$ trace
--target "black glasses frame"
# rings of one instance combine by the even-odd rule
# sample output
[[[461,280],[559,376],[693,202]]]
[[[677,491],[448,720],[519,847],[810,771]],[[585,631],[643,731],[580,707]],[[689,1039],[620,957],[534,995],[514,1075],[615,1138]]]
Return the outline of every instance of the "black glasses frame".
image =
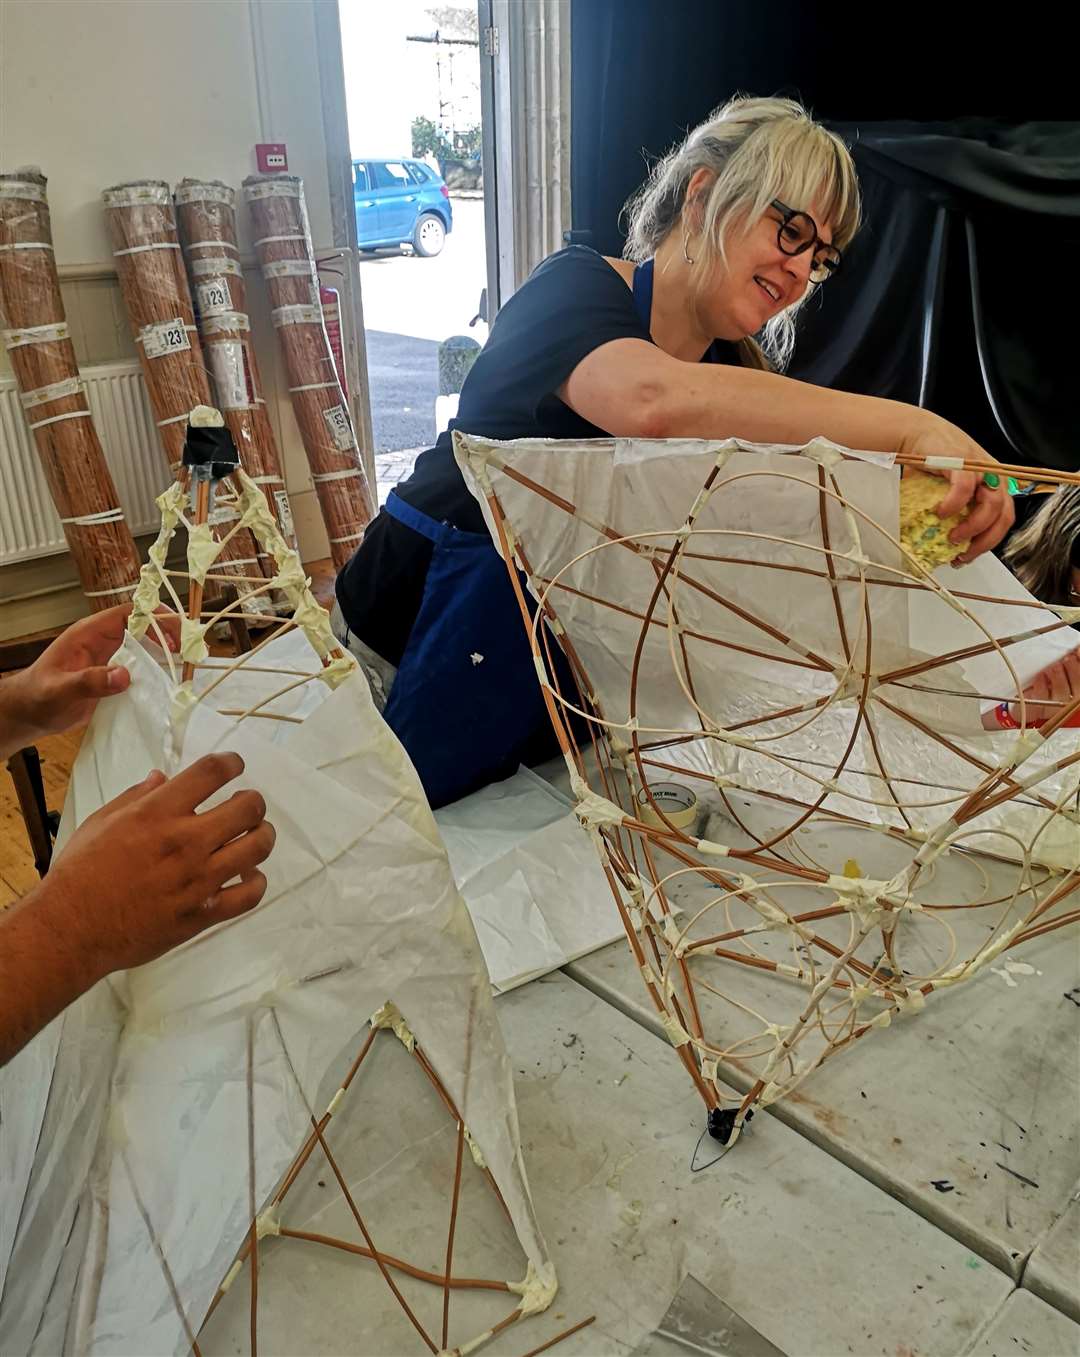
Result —
[[[773,200],[770,205],[781,217],[777,232],[777,247],[788,257],[797,257],[813,247],[814,251],[810,276],[810,280],[816,284],[824,283],[839,270],[843,257],[840,250],[820,239],[817,223],[809,213],[794,209],[779,200]],[[784,230],[797,218],[809,224],[809,238],[792,250],[784,239]]]

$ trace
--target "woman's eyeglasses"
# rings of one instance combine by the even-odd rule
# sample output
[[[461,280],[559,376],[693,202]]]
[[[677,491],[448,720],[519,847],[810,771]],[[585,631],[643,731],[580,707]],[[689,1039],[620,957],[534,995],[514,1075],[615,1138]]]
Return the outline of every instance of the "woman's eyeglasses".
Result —
[[[781,218],[777,234],[778,247],[787,256],[798,256],[813,248],[812,264],[809,277],[813,283],[820,284],[828,280],[840,267],[842,260],[841,252],[835,247],[822,241],[819,236],[817,224],[808,213],[795,210],[778,200],[773,200],[770,206]]]

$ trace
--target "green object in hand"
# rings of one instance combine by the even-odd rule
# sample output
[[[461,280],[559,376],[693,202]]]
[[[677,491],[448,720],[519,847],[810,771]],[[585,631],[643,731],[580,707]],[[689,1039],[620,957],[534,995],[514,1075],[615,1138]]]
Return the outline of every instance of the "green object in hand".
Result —
[[[990,489],[995,489],[999,488],[1001,481],[1000,476],[996,473],[989,472],[984,474],[983,481]],[[1007,493],[1010,495],[1016,495],[1019,490],[1019,484],[1016,478],[1009,476],[1006,482]]]

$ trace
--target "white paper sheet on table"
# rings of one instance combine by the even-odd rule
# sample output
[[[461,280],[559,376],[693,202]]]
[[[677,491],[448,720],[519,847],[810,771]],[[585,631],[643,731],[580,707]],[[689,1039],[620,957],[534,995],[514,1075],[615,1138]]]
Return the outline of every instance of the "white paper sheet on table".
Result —
[[[435,817],[443,837],[455,879],[469,911],[496,991],[505,991],[562,966],[622,935],[622,926],[610,891],[589,839],[570,810],[570,801],[531,770],[522,767],[513,777],[483,789],[438,811]]]

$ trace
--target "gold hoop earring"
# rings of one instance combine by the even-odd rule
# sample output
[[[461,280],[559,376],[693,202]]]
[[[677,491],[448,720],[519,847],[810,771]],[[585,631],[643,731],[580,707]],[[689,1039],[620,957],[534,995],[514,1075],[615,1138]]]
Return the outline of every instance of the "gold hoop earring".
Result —
[[[688,252],[689,235],[690,235],[688,227],[684,232],[683,247],[683,253],[685,262],[689,265],[693,265],[694,261],[690,256]]]

